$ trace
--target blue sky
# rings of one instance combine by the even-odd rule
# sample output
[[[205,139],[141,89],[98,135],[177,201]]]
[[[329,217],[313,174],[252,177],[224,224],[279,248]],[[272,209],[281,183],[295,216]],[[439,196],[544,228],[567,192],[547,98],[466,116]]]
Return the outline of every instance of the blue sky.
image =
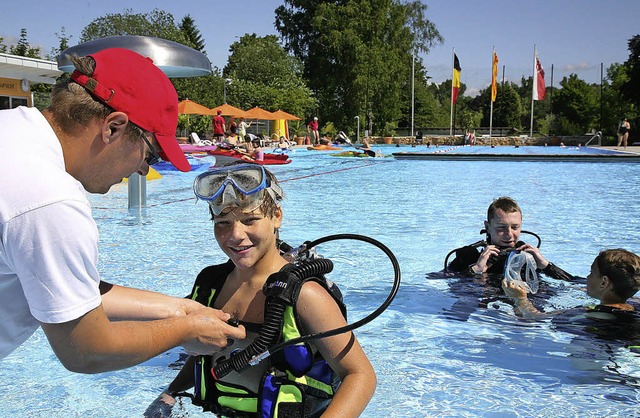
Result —
[[[519,83],[521,77],[532,74],[533,48],[537,44],[538,54],[546,73],[546,85],[551,83],[551,65],[554,65],[554,87],[564,77],[574,73],[587,82],[600,82],[600,64],[604,63],[605,70],[612,63],[625,61],[628,57],[627,40],[640,32],[640,0],[464,0],[456,1],[439,0],[426,2],[428,6],[427,17],[433,21],[445,40],[443,44],[434,47],[429,54],[421,56],[433,81],[439,83],[451,77],[452,49],[456,50],[462,68],[461,81],[466,84],[470,96],[490,84],[491,70],[491,51],[494,46],[499,58],[500,80],[504,69],[505,79]],[[136,13],[144,13],[156,8],[170,12],[178,22],[187,14],[191,15],[205,40],[207,55],[215,66],[222,68],[226,63],[229,47],[236,39],[246,33],[255,33],[259,35],[275,34],[273,11],[283,0],[236,0],[231,2],[212,0],[157,0],[150,2],[123,0],[57,0],[45,8],[42,0],[5,1],[0,10],[0,35],[8,45],[16,42],[22,27],[27,29],[28,39],[32,46],[41,46],[45,53],[58,43],[55,33],[60,33],[63,26],[73,45],[78,42],[82,29],[94,19],[109,13],[121,13],[127,8]]]

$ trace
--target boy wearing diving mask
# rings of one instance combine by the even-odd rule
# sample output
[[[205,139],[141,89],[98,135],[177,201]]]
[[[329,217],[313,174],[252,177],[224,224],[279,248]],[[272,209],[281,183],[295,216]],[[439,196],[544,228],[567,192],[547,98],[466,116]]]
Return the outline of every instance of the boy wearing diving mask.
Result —
[[[324,278],[310,277],[297,284],[273,280],[292,267],[280,252],[277,238],[283,215],[281,204],[284,195],[275,177],[261,165],[243,163],[215,168],[199,175],[194,181],[194,191],[197,197],[208,202],[216,241],[229,260],[225,263],[207,267],[200,272],[189,297],[209,306],[215,306],[232,315],[247,331],[247,339],[232,342],[226,349],[211,356],[190,357],[169,387],[147,411],[146,416],[168,415],[177,396],[190,396],[194,403],[209,411],[226,416],[268,416],[315,417],[325,414],[333,416],[355,417],[360,415],[372,397],[376,384],[375,372],[354,335],[350,332],[291,346],[292,350],[277,352],[261,362],[220,375],[216,371],[219,365],[241,359],[243,350],[261,339],[265,328],[276,328],[277,337],[286,341],[289,336],[313,334],[345,326],[346,321],[339,298],[333,293]],[[296,288],[279,325],[270,323],[269,285]],[[177,393],[194,387],[193,394]]]

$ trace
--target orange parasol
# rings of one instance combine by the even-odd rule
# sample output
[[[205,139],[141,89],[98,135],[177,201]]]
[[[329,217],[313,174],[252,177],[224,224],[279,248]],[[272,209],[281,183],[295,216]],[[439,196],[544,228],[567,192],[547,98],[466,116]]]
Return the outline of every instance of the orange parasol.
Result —
[[[225,103],[210,110],[212,111],[214,115],[218,113],[217,112],[219,109],[221,111],[223,116],[246,117],[246,112],[243,110]]]
[[[298,117],[281,110],[278,110],[272,113],[277,120],[300,120],[302,119]]]
[[[274,113],[265,110],[259,107],[255,107],[246,111],[244,115],[245,118],[253,119],[266,120],[275,120],[280,119],[274,115]]]
[[[215,115],[215,112],[212,112],[212,110],[204,106],[190,100],[186,99],[178,103],[178,110],[179,114],[186,114],[209,115]]]

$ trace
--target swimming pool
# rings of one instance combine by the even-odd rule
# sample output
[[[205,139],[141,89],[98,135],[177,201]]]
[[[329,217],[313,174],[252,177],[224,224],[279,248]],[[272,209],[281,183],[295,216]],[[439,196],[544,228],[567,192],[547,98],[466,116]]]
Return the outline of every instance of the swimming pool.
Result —
[[[495,161],[405,161],[392,159],[335,158],[324,152],[295,150],[290,165],[272,167],[286,194],[281,238],[293,245],[337,233],[365,234],[382,242],[395,253],[402,269],[403,283],[394,302],[377,320],[355,331],[376,370],[379,384],[363,417],[419,417],[428,416],[485,417],[636,416],[639,398],[640,358],[628,350],[578,334],[553,329],[549,322],[527,322],[516,319],[510,306],[498,300],[485,308],[451,291],[451,279],[426,279],[424,274],[441,270],[444,257],[452,249],[478,240],[488,205],[494,197],[509,195],[516,199],[524,210],[524,228],[541,235],[543,254],[569,272],[585,276],[595,255],[603,248],[621,247],[640,253],[640,206],[638,202],[640,164],[562,163]],[[127,211],[127,185],[118,185],[105,196],[90,196],[100,231],[100,267],[104,280],[185,296],[202,266],[225,261],[213,238],[205,203],[195,203],[191,186],[196,173],[165,172],[163,179],[147,182],[147,209]],[[176,349],[136,367],[121,371],[89,376],[70,373],[59,365],[40,330],[24,345],[0,363],[0,389],[5,396],[0,415],[35,417],[138,417],[173,378],[181,350]],[[341,285],[352,322],[365,316],[383,302],[392,285],[392,269],[382,252],[362,242],[344,241],[324,244],[317,250],[335,261],[336,270],[328,276]],[[558,294],[549,300],[554,307],[569,307],[591,302],[577,286],[550,283]],[[200,416],[199,410],[185,402],[175,416]],[[388,155],[397,147],[373,146]]]

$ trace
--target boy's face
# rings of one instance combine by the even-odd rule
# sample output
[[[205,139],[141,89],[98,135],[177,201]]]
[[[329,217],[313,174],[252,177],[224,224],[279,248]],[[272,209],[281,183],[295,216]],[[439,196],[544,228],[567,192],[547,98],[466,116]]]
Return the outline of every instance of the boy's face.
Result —
[[[590,272],[587,278],[587,294],[593,298],[600,299],[602,292],[601,283],[602,285],[602,277],[600,273],[595,259],[591,266]]]
[[[260,208],[250,212],[245,212],[240,208],[235,207],[230,210],[223,211],[220,215],[214,217],[214,233],[219,246],[238,268],[243,269],[251,268],[257,265],[269,251],[276,251],[276,230],[281,226],[282,218],[282,211],[278,209],[274,217],[270,218],[261,213]]]
[[[496,209],[496,210],[492,218],[487,223],[485,220],[485,228],[490,236],[492,244],[501,247],[513,247],[519,239],[522,223],[522,216],[519,211],[506,213],[501,209]]]

